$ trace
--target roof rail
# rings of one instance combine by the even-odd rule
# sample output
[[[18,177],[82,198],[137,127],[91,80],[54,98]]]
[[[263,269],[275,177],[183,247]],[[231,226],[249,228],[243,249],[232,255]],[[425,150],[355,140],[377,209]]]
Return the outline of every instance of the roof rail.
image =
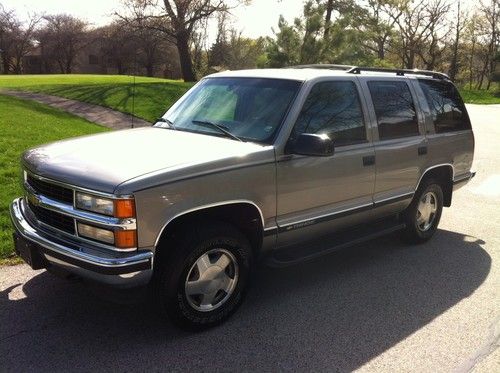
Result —
[[[329,64],[307,64],[303,65],[298,65],[286,67],[286,68],[301,69],[311,68],[318,69],[340,70],[347,71],[351,70],[356,67],[351,65],[330,64]]]
[[[445,80],[451,80],[446,74],[427,70],[411,69],[396,69],[390,68],[368,67],[353,67],[346,72],[348,73],[359,74],[363,71],[374,72],[379,72],[394,73],[398,76],[403,76],[406,74],[410,74],[428,76],[436,79]]]

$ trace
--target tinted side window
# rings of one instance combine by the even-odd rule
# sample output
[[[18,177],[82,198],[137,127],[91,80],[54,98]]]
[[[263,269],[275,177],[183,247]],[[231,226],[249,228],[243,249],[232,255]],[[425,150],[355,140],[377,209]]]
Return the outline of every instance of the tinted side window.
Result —
[[[451,83],[432,80],[426,80],[420,79],[419,83],[424,93],[431,111],[435,127],[436,133],[440,133],[454,131],[470,129],[471,127],[469,119],[462,100],[457,90]]]
[[[337,146],[357,143],[366,141],[366,131],[359,97],[355,83],[348,81],[332,81],[318,83],[312,88],[299,116],[295,125],[293,138],[302,133],[327,134],[334,141]]]
[[[379,137],[381,140],[397,138],[418,135],[419,133],[417,117],[413,100],[407,83],[402,81],[370,81],[368,84],[376,115],[378,124]]]

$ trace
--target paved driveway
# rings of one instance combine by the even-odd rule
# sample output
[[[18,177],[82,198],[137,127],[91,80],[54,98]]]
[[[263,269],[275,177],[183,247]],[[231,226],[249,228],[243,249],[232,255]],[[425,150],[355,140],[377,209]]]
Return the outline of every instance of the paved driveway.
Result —
[[[440,229],[432,241],[422,246],[405,246],[393,237],[387,237],[335,254],[314,262],[280,270],[261,268],[246,302],[233,318],[220,327],[193,335],[178,330],[159,316],[146,290],[131,294],[58,279],[42,271],[33,272],[24,265],[0,268],[0,370],[6,371],[52,370],[59,371],[121,370],[242,371],[312,370],[347,371],[358,369],[369,371],[467,371],[474,368],[486,372],[499,371],[500,356],[497,348],[499,335],[500,285],[500,106],[469,106],[476,137],[475,180],[454,195],[453,207],[444,211]]]

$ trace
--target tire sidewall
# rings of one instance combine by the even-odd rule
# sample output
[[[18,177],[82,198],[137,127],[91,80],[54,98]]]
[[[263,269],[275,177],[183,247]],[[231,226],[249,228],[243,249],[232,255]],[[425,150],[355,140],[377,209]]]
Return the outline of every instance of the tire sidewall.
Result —
[[[169,266],[171,270],[162,277],[159,291],[163,292],[160,297],[164,299],[164,306],[171,319],[182,327],[193,330],[202,329],[218,324],[226,319],[238,308],[245,296],[251,268],[251,249],[246,239],[237,235],[216,234],[209,237],[201,238],[198,242],[185,247],[173,261],[174,266]],[[237,261],[239,274],[236,286],[231,296],[224,304],[212,311],[204,312],[196,310],[189,304],[185,292],[185,282],[191,268],[201,255],[213,249],[224,249],[230,251]]]
[[[436,182],[429,180],[417,193],[416,197],[412,203],[412,207],[409,211],[409,215],[407,218],[407,224],[409,224],[410,234],[414,235],[417,240],[422,242],[426,241],[432,237],[436,231],[442,214],[443,204],[443,193],[441,187]],[[429,192],[434,193],[437,199],[437,209],[435,217],[431,227],[427,231],[423,231],[418,227],[417,217],[418,205],[422,196]]]

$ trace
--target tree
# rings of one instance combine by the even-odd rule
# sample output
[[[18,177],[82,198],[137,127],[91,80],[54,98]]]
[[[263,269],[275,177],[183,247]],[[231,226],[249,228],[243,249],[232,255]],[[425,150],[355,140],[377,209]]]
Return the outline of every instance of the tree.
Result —
[[[23,71],[23,62],[26,55],[34,48],[34,36],[37,26],[40,21],[41,17],[35,14],[30,14],[27,21],[23,24],[17,17],[14,11],[10,10],[6,10],[0,5],[0,51],[1,49],[0,57],[2,57],[3,73],[13,72],[20,75]]]
[[[225,0],[165,0],[161,1],[151,0],[124,0],[130,14],[123,14],[119,15],[123,20],[136,22],[140,21],[144,23],[145,20],[154,20],[158,23],[144,27],[160,31],[172,38],[178,50],[183,78],[186,81],[195,81],[196,77],[193,64],[190,45],[195,31],[198,24],[204,20],[218,13],[228,11],[229,7]],[[244,1],[237,1],[238,4]]]
[[[279,67],[297,65],[301,59],[300,52],[301,40],[301,36],[294,26],[289,24],[285,20],[283,16],[280,16],[278,23],[278,31],[273,30],[276,39],[269,39],[268,53],[269,65],[271,67]]]
[[[487,90],[491,87],[492,76],[496,70],[497,56],[499,52],[500,38],[499,22],[500,24],[500,0],[491,0],[490,4],[480,1],[480,11],[483,15],[486,21],[487,29],[485,30],[488,49],[487,59],[485,57],[484,65],[479,87],[482,85],[483,76],[487,74],[489,75],[487,86]]]
[[[366,12],[362,24],[364,28],[366,39],[363,43],[365,47],[374,52],[379,60],[384,60],[386,56],[386,51],[387,45],[390,39],[395,33],[394,26],[401,16],[403,12],[402,8],[395,7],[391,7],[392,3],[388,0],[368,0],[364,8]]]
[[[42,51],[42,55],[49,62],[54,60],[57,64],[61,73],[71,73],[74,67],[78,53],[86,46],[89,41],[87,35],[87,23],[70,15],[62,14],[44,16],[45,24],[38,32],[37,35]]]
[[[17,19],[15,15],[14,11],[5,9],[0,5],[0,56],[2,59],[3,74],[8,74],[11,69],[11,65],[13,57],[13,47],[15,43],[15,36],[19,31],[20,27],[20,23]]]
[[[137,43],[133,42],[134,32],[126,23],[120,21],[116,21],[108,25],[101,27],[98,31],[98,36],[100,47],[100,53],[105,57],[104,62],[105,66],[115,68],[118,74],[124,74],[130,71],[134,71],[136,60]]]
[[[397,11],[391,16],[397,25],[400,33],[398,49],[402,65],[405,68],[412,69],[416,67],[417,57],[421,58],[428,69],[434,68],[439,52],[438,44],[440,37],[438,32],[445,15],[450,6],[442,0],[434,0],[430,2],[425,0],[421,0],[417,2],[409,1],[405,1],[401,3],[395,3],[393,6]],[[394,14],[399,14],[397,20]]]
[[[449,73],[449,77],[453,82],[456,78],[457,74],[459,70],[459,55],[458,53],[461,35],[466,23],[462,22],[461,4],[460,0],[457,3],[456,21],[454,26],[455,36],[453,42],[452,50],[453,50],[450,64]]]

